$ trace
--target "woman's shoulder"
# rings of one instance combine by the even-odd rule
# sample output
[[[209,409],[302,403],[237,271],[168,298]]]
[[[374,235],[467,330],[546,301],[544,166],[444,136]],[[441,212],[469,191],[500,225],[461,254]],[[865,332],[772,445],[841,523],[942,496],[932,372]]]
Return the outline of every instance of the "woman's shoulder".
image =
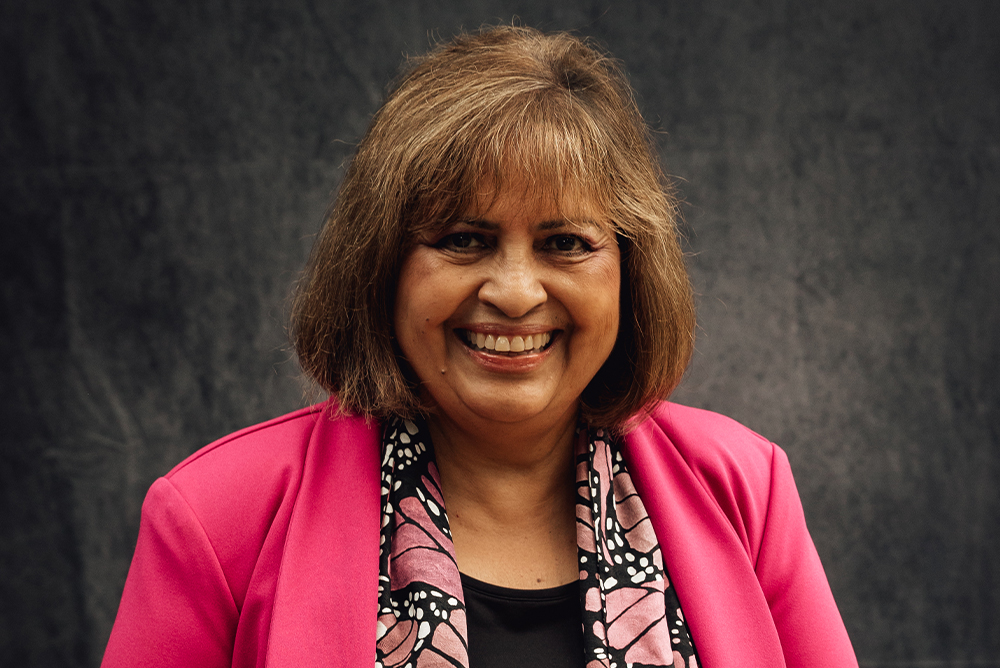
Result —
[[[647,418],[638,423],[634,431],[648,438],[653,438],[657,433],[668,438],[673,445],[691,458],[714,460],[729,460],[751,464],[762,458],[770,462],[775,445],[767,439],[734,419],[712,411],[664,401],[659,403],[650,413]]]
[[[300,484],[308,450],[320,421],[325,419],[324,403],[296,411],[240,430],[204,446],[179,463],[152,486],[144,504],[144,515],[152,515],[171,498],[180,501],[185,513],[211,536],[239,534],[261,519],[275,516],[277,509],[287,501],[293,500]]]
[[[327,402],[311,406],[241,429],[204,446],[177,464],[165,477],[177,483],[204,477],[217,478],[219,474],[240,477],[255,470],[264,471],[280,470],[285,465],[293,465],[302,461],[302,452],[307,446],[319,420],[323,419]]]
[[[196,506],[216,504],[228,499],[238,502],[241,497],[276,497],[293,493],[309,461],[309,449],[316,447],[328,450],[352,446],[359,441],[371,439],[376,426],[357,417],[337,415],[336,405],[332,399],[243,429],[208,444],[179,463],[164,477]]]
[[[143,505],[143,524],[156,534],[177,534],[180,526],[189,536],[202,536],[207,540],[237,602],[241,602],[260,554],[269,538],[281,544],[297,500],[309,489],[309,480],[323,475],[316,467],[335,467],[343,458],[338,448],[362,448],[378,435],[375,425],[354,417],[335,417],[335,404],[324,402],[238,431],[201,448],[153,484]],[[176,548],[182,553],[186,548],[178,544]]]
[[[632,473],[652,497],[651,502],[676,494],[699,507],[715,507],[720,513],[716,519],[732,527],[748,554],[756,560],[775,501],[786,509],[798,503],[787,458],[780,448],[735,420],[710,411],[664,402],[659,405],[626,436],[627,452],[638,469]]]
[[[779,447],[742,424],[721,414],[670,402],[661,402],[626,438],[630,448],[642,450],[647,457],[677,459],[717,495],[724,489],[734,493],[755,491],[766,494],[777,467],[787,467],[785,454]]]

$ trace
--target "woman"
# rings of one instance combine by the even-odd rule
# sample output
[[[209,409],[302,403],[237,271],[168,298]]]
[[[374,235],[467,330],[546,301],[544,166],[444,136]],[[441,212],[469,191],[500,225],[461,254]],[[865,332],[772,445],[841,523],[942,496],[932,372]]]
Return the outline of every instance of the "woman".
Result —
[[[833,666],[857,664],[809,535],[785,455],[765,440],[719,415],[662,402],[682,376],[693,346],[693,307],[675,226],[675,211],[629,88],[614,63],[575,37],[520,28],[499,28],[457,38],[419,61],[376,115],[348,171],[295,303],[292,335],[302,366],[332,397],[329,401],[232,435],[201,450],[153,485],[144,506],[140,537],[104,665],[363,666]]]

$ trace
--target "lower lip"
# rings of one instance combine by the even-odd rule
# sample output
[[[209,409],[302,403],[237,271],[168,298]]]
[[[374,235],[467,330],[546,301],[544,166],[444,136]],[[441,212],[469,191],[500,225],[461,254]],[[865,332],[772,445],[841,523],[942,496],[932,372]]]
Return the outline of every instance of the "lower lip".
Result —
[[[514,356],[498,355],[470,348],[462,344],[468,352],[472,360],[489,371],[501,373],[526,373],[534,370],[544,363],[552,349],[552,344],[541,351],[527,354]]]

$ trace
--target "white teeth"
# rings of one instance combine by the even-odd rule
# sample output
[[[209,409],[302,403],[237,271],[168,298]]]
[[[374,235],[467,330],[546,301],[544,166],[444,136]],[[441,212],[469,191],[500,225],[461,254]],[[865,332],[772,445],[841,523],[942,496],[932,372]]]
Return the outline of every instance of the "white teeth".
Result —
[[[494,350],[498,352],[520,352],[543,349],[551,341],[551,333],[548,332],[525,336],[510,336],[486,334],[466,330],[466,340],[474,347],[479,349]]]

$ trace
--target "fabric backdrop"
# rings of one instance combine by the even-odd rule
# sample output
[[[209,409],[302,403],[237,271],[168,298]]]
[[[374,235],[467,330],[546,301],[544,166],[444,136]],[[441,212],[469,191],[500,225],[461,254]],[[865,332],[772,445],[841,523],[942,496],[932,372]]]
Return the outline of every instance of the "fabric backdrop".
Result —
[[[284,337],[288,296],[352,149],[405,57],[458,30],[513,20],[545,29],[573,29],[597,39],[623,61],[685,203],[685,226],[700,312],[697,355],[676,400],[732,415],[788,449],[815,539],[863,666],[1000,666],[1000,222],[1000,4],[991,1],[728,0],[688,1],[415,0],[371,3],[315,0],[130,2],[5,0],[0,8],[0,466],[0,663],[13,666],[97,666],[112,623],[138,529],[140,503],[153,479],[215,437],[302,405],[304,391]]]

